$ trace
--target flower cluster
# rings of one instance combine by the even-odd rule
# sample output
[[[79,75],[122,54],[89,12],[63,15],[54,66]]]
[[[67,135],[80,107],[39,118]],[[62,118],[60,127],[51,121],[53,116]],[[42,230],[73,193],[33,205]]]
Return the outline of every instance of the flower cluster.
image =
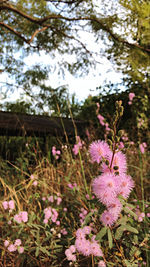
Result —
[[[103,257],[103,253],[97,241],[95,240],[96,236],[91,234],[92,230],[93,229],[89,226],[84,226],[83,228],[79,228],[76,232],[76,236],[75,245],[70,246],[65,252],[65,256],[66,255],[68,260],[74,261],[76,260],[76,256],[72,253],[74,253],[77,251],[83,255],[85,256],[89,256],[91,255],[99,257]],[[92,235],[91,239],[90,236],[90,235]],[[88,235],[88,239],[87,237]]]
[[[80,220],[81,225],[83,222],[84,224],[84,220],[87,214],[87,210],[86,210],[83,208],[81,208],[81,213],[79,214]]]
[[[21,255],[24,251],[24,247],[22,246],[21,245],[21,240],[20,239],[16,239],[13,245],[13,243],[9,243],[11,242],[9,240],[5,240],[4,243],[4,247],[6,247],[7,248],[9,252],[14,252],[18,250],[18,251]]]
[[[20,213],[15,215],[14,218],[15,221],[20,224],[20,223],[25,222],[29,221],[28,220],[28,213],[25,211],[21,211]]]
[[[147,146],[148,145],[144,142],[140,144],[139,147],[142,154],[146,153],[145,152],[145,149]]]
[[[14,208],[15,210],[15,204],[14,200],[9,200],[11,201],[5,201],[2,203],[3,207],[5,210],[9,209],[10,213]]]
[[[109,226],[113,225],[117,220],[122,209],[122,205],[118,198],[119,194],[126,199],[129,195],[134,186],[134,182],[130,176],[126,174],[127,170],[127,164],[125,155],[120,151],[118,151],[114,154],[111,150],[106,142],[98,140],[100,141],[93,142],[90,146],[89,151],[93,162],[101,163],[101,170],[102,174],[94,179],[92,185],[93,192],[96,196],[107,208],[102,214],[100,219],[103,224]]]
[[[129,100],[128,104],[131,105],[134,97],[135,97],[135,94],[131,92],[130,94],[129,92]]]
[[[55,158],[56,160],[59,159],[61,152],[60,150],[56,150],[56,147],[54,145],[52,148],[52,154]]]
[[[52,196],[42,197],[43,202],[44,201],[46,201],[47,200],[52,203],[56,200],[56,204],[59,205],[60,205],[61,201],[62,203],[62,198],[58,195],[56,196],[50,195]]]
[[[56,209],[49,207],[48,207],[44,209],[44,221],[42,221],[46,224],[47,224],[49,219],[52,219],[50,220],[58,225],[61,223],[59,222],[61,221],[57,220],[58,216],[58,211],[57,213]]]
[[[83,144],[79,136],[76,136],[77,144],[75,144],[72,150],[75,156],[76,155],[78,154],[80,149],[82,149]]]
[[[38,185],[37,176],[32,174],[30,177],[30,178],[33,182],[33,185],[36,187]]]

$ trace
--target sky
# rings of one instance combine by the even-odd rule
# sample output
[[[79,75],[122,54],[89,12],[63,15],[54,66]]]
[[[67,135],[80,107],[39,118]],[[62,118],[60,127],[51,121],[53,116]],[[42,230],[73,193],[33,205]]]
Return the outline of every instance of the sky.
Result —
[[[97,95],[98,93],[96,87],[102,86],[105,82],[110,83],[108,82],[115,83],[120,83],[123,75],[115,70],[115,68],[106,57],[102,57],[104,58],[100,58],[101,63],[99,65],[97,62],[95,70],[91,70],[89,74],[82,77],[76,77],[72,75],[67,71],[65,71],[65,77],[58,75],[58,69],[55,71],[49,74],[49,78],[47,82],[52,88],[56,88],[63,85],[67,85],[68,91],[70,95],[75,93],[76,97],[79,101],[83,101],[90,95]],[[56,61],[59,62],[59,59],[56,53],[56,59],[52,59],[49,55],[45,55],[43,51],[40,55],[35,54],[24,59],[25,63],[28,67],[32,65],[32,63],[37,64],[49,63],[50,61],[54,66]],[[98,43],[92,35],[87,32],[82,32],[82,40],[84,44],[85,42],[89,50],[97,52],[105,46],[102,42]],[[13,93],[9,95],[8,101],[14,101],[20,98],[20,94],[24,91],[22,91],[21,87]],[[1,80],[0,86],[6,82],[11,84],[15,81],[9,79],[7,75],[0,74],[0,82]],[[95,1],[95,7],[97,6],[96,12],[101,12],[99,4],[98,7]],[[72,59],[70,55],[68,59],[73,62],[73,57]],[[1,94],[0,99],[2,99],[2,95]],[[65,57],[64,61],[67,59]]]

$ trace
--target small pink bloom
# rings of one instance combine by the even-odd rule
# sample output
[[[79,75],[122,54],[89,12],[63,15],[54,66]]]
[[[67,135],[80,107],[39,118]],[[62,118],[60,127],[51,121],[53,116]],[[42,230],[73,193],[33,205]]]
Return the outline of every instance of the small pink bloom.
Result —
[[[16,239],[14,245],[16,246],[20,246],[21,244],[21,240],[20,239]]]
[[[17,223],[21,223],[22,222],[22,218],[21,218],[20,214],[16,214],[14,217],[14,219]]]
[[[8,209],[8,202],[6,201],[5,200],[2,204],[4,209],[6,209],[4,210]]]
[[[12,244],[11,243],[8,247],[8,250],[11,252],[13,252],[17,250],[16,246]]]
[[[129,93],[129,100],[132,101],[135,96],[135,93],[131,93],[133,92]]]
[[[7,247],[8,247],[8,246],[10,242],[7,240],[4,241],[4,246]]]
[[[72,253],[75,253],[76,251],[76,247],[73,245],[72,244],[69,248]]]
[[[60,205],[61,201],[62,203],[62,198],[60,197],[58,197],[57,200],[57,205]]]
[[[20,212],[21,217],[23,222],[27,222],[28,220],[28,213],[25,211],[21,211],[23,212]]]
[[[38,181],[36,179],[33,183],[34,186],[36,187],[38,185]]]
[[[14,200],[10,200],[8,203],[10,209],[13,210],[15,207]]]
[[[18,248],[19,255],[20,253],[21,255],[24,251],[24,246],[23,248],[22,246]]]
[[[102,260],[101,259],[98,263],[98,267],[106,267],[106,265],[104,261]]]
[[[31,180],[34,180],[35,178],[36,177],[32,174],[30,177]]]

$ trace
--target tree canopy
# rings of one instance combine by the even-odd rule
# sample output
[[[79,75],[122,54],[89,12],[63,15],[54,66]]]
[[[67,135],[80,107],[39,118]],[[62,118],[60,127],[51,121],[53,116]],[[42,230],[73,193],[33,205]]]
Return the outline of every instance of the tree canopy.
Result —
[[[126,75],[131,78],[133,82],[140,82],[149,83],[150,57],[150,4],[149,0],[85,0],[42,0],[38,1],[34,0],[0,0],[0,40],[1,44],[0,51],[0,67],[1,73],[7,73],[15,77],[17,86],[21,84],[27,94],[32,95],[34,87],[38,87],[41,95],[50,89],[43,83],[48,77],[48,73],[51,71],[53,63],[45,61],[43,66],[34,65],[29,67],[25,65],[24,59],[32,54],[37,53],[41,55],[42,52],[56,59],[57,65],[59,69],[64,71],[65,68],[74,74],[79,73],[81,74],[89,72],[91,66],[95,67],[97,63],[103,63],[103,57],[107,57],[111,62],[116,63],[117,68],[121,70]]]

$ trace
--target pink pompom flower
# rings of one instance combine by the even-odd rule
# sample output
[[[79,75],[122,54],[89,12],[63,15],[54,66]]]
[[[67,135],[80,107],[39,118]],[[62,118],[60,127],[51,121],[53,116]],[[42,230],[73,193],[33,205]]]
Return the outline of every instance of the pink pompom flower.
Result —
[[[108,145],[105,141],[97,140],[99,141],[95,141],[92,143],[91,144],[89,148],[89,152],[91,156],[93,162],[95,162],[100,163],[102,159],[106,159],[108,158],[110,153],[111,153],[111,151]]]

